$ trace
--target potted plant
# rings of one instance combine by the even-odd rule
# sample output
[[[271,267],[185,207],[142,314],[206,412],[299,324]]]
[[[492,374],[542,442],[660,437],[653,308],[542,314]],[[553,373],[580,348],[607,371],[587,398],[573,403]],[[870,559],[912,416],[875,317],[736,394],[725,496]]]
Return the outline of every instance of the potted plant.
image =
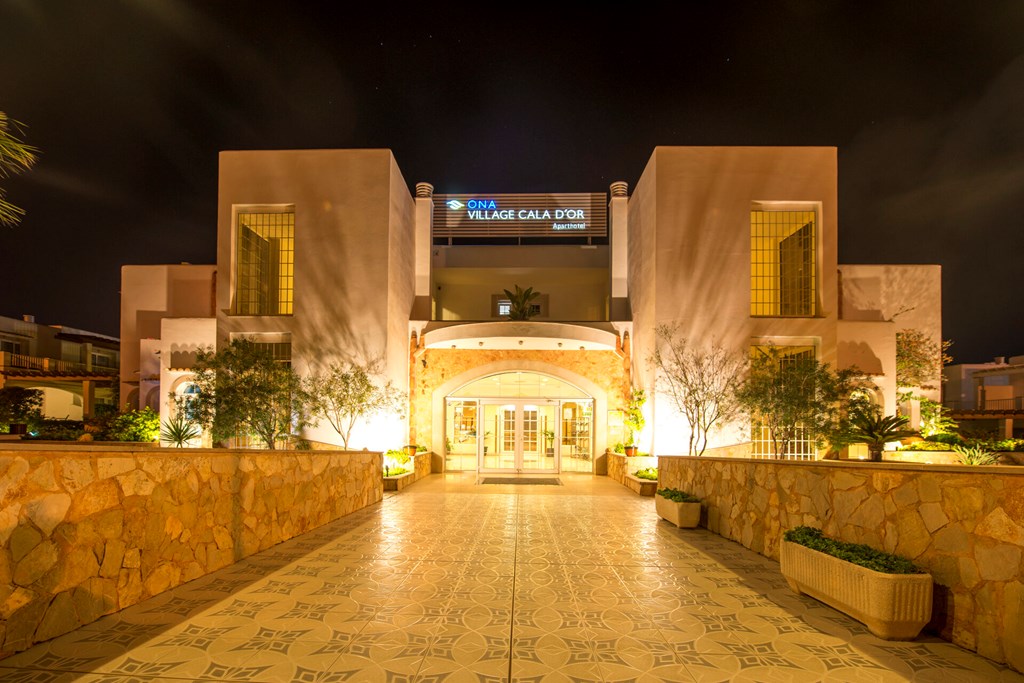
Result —
[[[543,430],[542,432],[545,442],[546,450],[546,454],[551,457],[554,453],[554,441],[555,435],[553,430]]]
[[[624,448],[626,457],[631,457],[636,456],[638,448],[636,442],[636,438],[645,426],[645,418],[642,409],[646,401],[645,391],[642,389],[634,389],[631,395],[629,403],[624,413],[623,422],[627,430],[627,439],[629,443]]]
[[[809,595],[865,624],[874,635],[887,640],[910,640],[915,638],[931,618],[933,585],[932,577],[904,558],[874,549],[869,546],[843,542],[825,537],[820,529],[809,527],[799,527],[786,531],[780,549],[780,570],[795,593]]]
[[[656,513],[662,518],[681,528],[696,528],[699,524],[701,509],[700,499],[688,493],[676,489],[664,488],[656,492],[655,501]]]
[[[514,321],[523,321],[528,320],[536,314],[538,309],[537,305],[532,303],[536,299],[540,297],[540,293],[534,291],[532,287],[529,287],[524,290],[516,283],[514,292],[506,289],[504,290],[504,294],[508,297],[510,304],[508,319]]]

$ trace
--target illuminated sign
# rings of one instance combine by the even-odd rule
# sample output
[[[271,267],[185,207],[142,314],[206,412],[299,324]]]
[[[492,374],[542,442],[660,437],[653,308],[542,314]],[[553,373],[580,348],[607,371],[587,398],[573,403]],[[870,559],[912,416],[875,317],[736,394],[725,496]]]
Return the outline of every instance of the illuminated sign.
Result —
[[[575,193],[571,194],[501,194],[479,195],[434,195],[433,232],[434,237],[522,237],[582,235],[603,237],[607,235],[607,196],[603,193]]]

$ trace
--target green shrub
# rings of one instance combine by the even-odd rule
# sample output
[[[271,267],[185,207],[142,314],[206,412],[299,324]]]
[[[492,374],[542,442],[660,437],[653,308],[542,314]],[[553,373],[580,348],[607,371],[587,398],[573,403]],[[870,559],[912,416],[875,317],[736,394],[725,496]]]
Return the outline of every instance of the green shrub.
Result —
[[[400,465],[408,463],[410,459],[409,454],[404,450],[391,449],[385,452],[385,457],[389,458]]]
[[[928,441],[922,441],[899,447],[898,451],[949,451],[954,450],[952,446],[946,443],[940,443]]]
[[[965,445],[965,440],[960,435],[952,433],[940,433],[924,437],[927,442],[952,445]]]
[[[1003,439],[991,443],[991,449],[994,451],[1009,452],[1024,452],[1024,439]]]
[[[105,436],[105,440],[132,442],[152,442],[157,440],[160,434],[160,421],[157,413],[147,406],[141,410],[131,410],[115,416],[112,420]]]
[[[658,472],[657,468],[642,468],[644,469],[639,469],[633,473],[633,477],[634,476],[641,479],[657,481],[658,477]]]
[[[667,499],[677,503],[684,502],[700,502],[701,499],[689,493],[670,488],[665,488],[657,491],[657,494]]]
[[[625,447],[623,443],[620,442],[615,444],[613,448],[613,452],[620,454],[625,454]]]
[[[59,419],[39,419],[33,423],[27,438],[31,439],[65,441],[75,441],[86,432],[82,421]]]
[[[411,470],[401,467],[384,467],[384,476],[396,476],[408,473]]]
[[[965,446],[954,446],[953,449],[957,454],[958,464],[974,466],[985,466],[998,464],[999,456],[987,450],[981,445],[971,447]]]
[[[804,526],[785,531],[784,540],[789,541],[878,572],[890,574],[916,574],[925,573],[908,559],[875,549],[867,545],[850,543],[829,538],[824,535],[821,529]]]

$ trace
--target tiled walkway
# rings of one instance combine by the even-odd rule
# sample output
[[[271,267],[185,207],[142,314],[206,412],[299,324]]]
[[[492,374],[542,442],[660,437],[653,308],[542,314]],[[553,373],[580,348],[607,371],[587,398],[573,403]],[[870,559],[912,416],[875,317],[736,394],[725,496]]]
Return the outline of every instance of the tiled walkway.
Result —
[[[0,681],[311,681],[723,681],[1024,681],[1024,677],[942,641],[926,638],[910,643],[888,643],[871,636],[859,624],[787,588],[776,563],[702,530],[679,530],[655,517],[652,499],[641,499],[605,477],[563,476],[565,487],[477,486],[469,475],[437,475],[358,513],[0,663]]]

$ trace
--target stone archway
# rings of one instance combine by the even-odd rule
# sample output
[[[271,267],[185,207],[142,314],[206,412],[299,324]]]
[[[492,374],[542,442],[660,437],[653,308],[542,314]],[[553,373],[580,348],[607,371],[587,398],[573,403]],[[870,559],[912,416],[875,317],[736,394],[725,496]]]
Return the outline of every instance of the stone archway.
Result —
[[[622,409],[628,396],[629,378],[621,357],[615,351],[563,351],[426,349],[415,363],[411,381],[410,410],[410,429],[413,440],[429,447],[435,455],[434,472],[443,470],[445,399],[459,387],[489,375],[513,371],[528,371],[547,375],[574,385],[594,399],[594,450],[600,460],[595,462],[595,471],[602,472],[604,450],[607,446],[607,411]]]

